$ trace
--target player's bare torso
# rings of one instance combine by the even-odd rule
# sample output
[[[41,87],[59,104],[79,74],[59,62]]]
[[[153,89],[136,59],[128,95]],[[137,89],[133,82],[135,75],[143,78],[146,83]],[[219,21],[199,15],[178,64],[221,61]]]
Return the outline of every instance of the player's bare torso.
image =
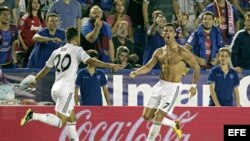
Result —
[[[182,48],[177,44],[176,47],[170,48],[169,48],[165,46],[157,50],[156,57],[160,64],[161,68],[161,73],[160,78],[163,80],[170,82],[180,82],[184,71],[185,71],[186,67],[186,65],[182,56],[181,57],[181,52],[187,51],[186,50]]]

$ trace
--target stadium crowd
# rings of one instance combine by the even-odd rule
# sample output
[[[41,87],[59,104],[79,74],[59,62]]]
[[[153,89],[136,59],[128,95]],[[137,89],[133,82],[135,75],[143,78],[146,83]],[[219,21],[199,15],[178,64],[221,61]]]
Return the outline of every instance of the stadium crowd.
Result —
[[[248,48],[250,35],[250,13],[248,13],[250,6],[250,0],[149,0],[0,0],[0,66],[2,69],[7,68],[42,68],[53,51],[65,44],[65,31],[70,27],[76,27],[79,33],[80,45],[85,51],[92,49],[98,52],[100,61],[120,63],[127,69],[136,68],[147,63],[156,49],[165,45],[164,38],[162,37],[164,24],[171,22],[175,24],[177,31],[176,40],[180,45],[192,51],[196,58],[202,69],[209,69],[218,64],[218,50],[223,47],[229,48],[232,52],[231,61],[231,67],[234,67],[238,73],[245,69],[250,69],[250,48]],[[120,51],[116,51],[121,47],[129,52],[122,56],[123,61],[120,61]],[[156,64],[155,69],[160,67]],[[128,63],[130,67],[126,67]],[[84,68],[84,65],[79,66]]]

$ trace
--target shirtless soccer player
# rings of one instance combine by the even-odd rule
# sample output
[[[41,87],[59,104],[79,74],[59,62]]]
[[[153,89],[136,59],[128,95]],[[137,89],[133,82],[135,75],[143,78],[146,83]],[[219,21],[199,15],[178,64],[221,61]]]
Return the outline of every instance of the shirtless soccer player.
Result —
[[[176,33],[176,29],[174,25],[169,23],[164,26],[163,34],[165,41],[166,45],[164,47],[157,49],[154,53],[152,57],[147,64],[136,70],[131,72],[130,75],[131,78],[135,78],[138,74],[139,75],[145,74],[152,70],[152,69],[159,61],[160,65],[160,79],[158,83],[152,88],[154,88],[153,92],[150,96],[145,106],[143,113],[143,117],[145,120],[149,120],[153,122],[148,135],[147,141],[154,141],[157,135],[159,134],[161,126],[162,125],[170,126],[175,132],[178,138],[181,139],[182,137],[181,124],[179,120],[174,121],[167,118],[165,116],[173,111],[175,101],[178,95],[180,94],[182,85],[181,80],[186,69],[186,64],[193,67],[194,71],[192,83],[192,86],[189,91],[192,98],[196,93],[196,86],[199,78],[200,72],[200,68],[194,57],[191,52],[183,48],[177,43],[175,39]]]

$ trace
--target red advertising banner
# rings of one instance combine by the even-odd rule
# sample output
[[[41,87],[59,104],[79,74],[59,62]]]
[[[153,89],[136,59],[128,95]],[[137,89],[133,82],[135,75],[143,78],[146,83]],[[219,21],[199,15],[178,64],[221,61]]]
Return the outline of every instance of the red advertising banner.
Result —
[[[152,123],[144,120],[141,116],[143,107],[76,107],[76,112],[78,120],[77,125],[77,131],[81,141],[145,141],[149,128]],[[250,108],[246,107],[176,107],[173,114],[168,117],[174,120],[179,119],[182,121],[183,141],[223,141],[224,129],[224,124],[231,124],[250,125]],[[33,121],[22,127],[20,127],[20,120],[25,113],[26,109],[31,107],[29,106],[0,106],[0,140],[3,141],[68,141],[66,133],[66,128],[59,129],[39,122]],[[172,129],[162,126],[160,135],[157,137],[156,141],[178,141]],[[33,106],[32,108],[35,112],[42,113],[54,113],[54,106]]]

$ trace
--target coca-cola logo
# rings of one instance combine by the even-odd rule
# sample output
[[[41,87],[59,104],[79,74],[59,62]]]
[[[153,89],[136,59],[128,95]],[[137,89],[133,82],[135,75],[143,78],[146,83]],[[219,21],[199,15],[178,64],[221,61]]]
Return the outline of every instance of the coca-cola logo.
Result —
[[[81,119],[81,122],[77,121],[77,132],[79,136],[81,141],[137,141],[145,141],[149,130],[152,123],[146,121],[141,117],[138,118],[138,115],[134,115],[135,118],[133,121],[124,119],[117,119],[117,117],[110,115],[109,114],[110,118],[107,120],[95,121],[100,119],[99,118],[92,116],[92,111],[89,109],[86,109],[82,110],[76,114],[77,119]],[[181,120],[182,124],[182,128],[188,123],[190,122],[197,117],[198,113],[193,114],[188,110],[182,113],[178,116],[174,114],[169,115],[169,118],[173,120],[177,120],[177,119]],[[171,128],[170,128],[163,134],[159,134],[156,139],[156,141],[170,141],[177,140],[177,138],[175,134]],[[67,138],[66,127],[64,127],[59,137],[59,141],[66,141]],[[190,138],[191,134],[183,132],[183,141],[188,141]],[[142,125],[146,123],[146,130],[144,126]],[[124,133],[124,129],[129,129],[125,131]]]

